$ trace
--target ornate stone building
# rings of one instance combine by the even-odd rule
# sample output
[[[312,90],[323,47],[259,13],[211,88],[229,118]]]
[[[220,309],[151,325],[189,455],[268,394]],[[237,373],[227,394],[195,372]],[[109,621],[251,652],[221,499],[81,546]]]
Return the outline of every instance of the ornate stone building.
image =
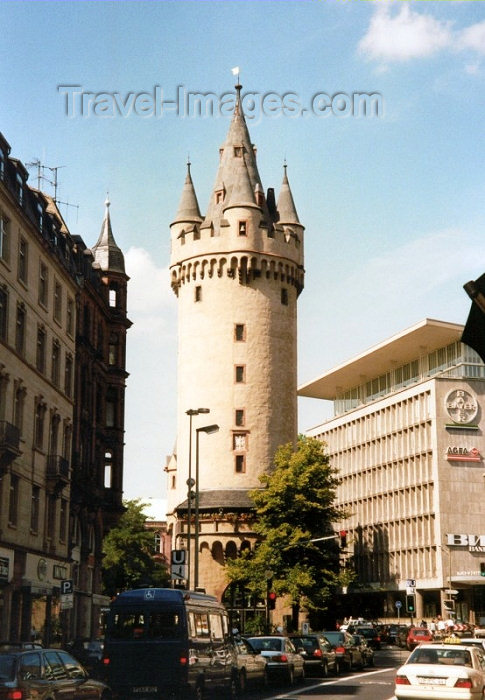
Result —
[[[270,469],[277,446],[297,439],[297,299],[304,286],[303,249],[303,227],[298,218],[286,172],[277,203],[272,188],[265,196],[257,166],[255,148],[251,142],[241,105],[241,88],[238,84],[234,112],[226,139],[219,151],[219,167],[205,216],[201,216],[189,165],[179,207],[171,228],[171,283],[178,300],[178,412],[176,452],[168,463],[168,512],[174,550],[187,548],[187,514],[191,510],[190,586],[198,585],[222,599],[227,585],[224,573],[225,559],[254,544],[248,490],[260,487],[259,476]],[[195,479],[193,499],[187,500],[187,479]]]
[[[34,629],[48,644],[59,632],[66,638],[96,635],[101,591],[101,549],[103,535],[121,512],[122,486],[126,331],[130,324],[126,315],[126,277],[122,255],[113,238],[108,212],[99,239],[91,252],[80,238],[71,236],[53,198],[27,185],[28,173],[20,161],[11,157],[9,144],[0,133],[0,639],[29,640]],[[73,608],[60,610],[61,581],[72,581],[74,585]]]
[[[70,637],[91,637],[97,634],[101,606],[109,602],[101,595],[102,545],[103,537],[123,512],[122,498],[124,430],[124,398],[126,378],[126,333],[131,324],[127,317],[127,281],[123,255],[113,236],[108,202],[98,242],[89,250],[79,236],[74,236],[76,268],[80,287],[77,299],[77,322],[74,421],[72,463],[71,514],[72,577],[74,584],[74,606],[71,614]]]

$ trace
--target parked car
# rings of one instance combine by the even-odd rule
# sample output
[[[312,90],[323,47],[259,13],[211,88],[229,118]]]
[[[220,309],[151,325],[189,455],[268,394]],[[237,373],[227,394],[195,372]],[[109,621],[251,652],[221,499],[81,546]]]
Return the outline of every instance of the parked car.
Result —
[[[0,652],[0,699],[45,698],[65,698],[71,700],[87,700],[85,699],[107,700],[111,699],[111,692],[107,685],[97,680],[90,678],[83,666],[72,656],[64,650],[36,648],[26,649],[13,646]]]
[[[339,673],[339,666],[336,653],[329,640],[319,633],[300,634],[293,634],[289,636],[298,652],[303,656],[305,669],[306,674],[314,674],[320,676],[327,677],[330,670],[334,674]]]
[[[352,635],[346,632],[329,630],[321,632],[328,640],[334,648],[336,654],[339,670],[347,669],[348,670],[353,670],[357,668],[361,669],[364,665],[364,661],[361,650],[358,648]]]
[[[262,687],[268,687],[268,679],[267,658],[263,656],[252,646],[248,640],[240,637],[235,637],[235,643],[237,654],[238,684],[239,693],[243,694],[249,685],[258,685]]]
[[[405,664],[398,669],[395,682],[395,695],[398,700],[442,700],[446,698],[453,700],[482,700],[485,686],[485,657],[478,649],[459,644],[434,644],[422,644],[415,648],[408,658]]]
[[[431,631],[427,628],[422,627],[411,627],[408,631],[406,642],[406,646],[409,651],[411,651],[419,644],[427,642],[431,642],[433,639],[433,635]]]
[[[402,648],[406,648],[408,634],[410,627],[409,625],[400,625],[397,632],[396,641],[397,646]]]
[[[102,670],[103,665],[102,663],[104,644],[103,639],[96,639],[92,640],[86,639],[77,639],[71,644],[65,647],[88,671],[93,676],[98,677]]]
[[[381,638],[378,630],[374,627],[357,627],[355,630],[355,634],[358,634],[364,637],[367,643],[372,649],[379,650],[381,647]]]
[[[368,643],[363,635],[356,634],[352,635],[354,644],[359,650],[362,660],[362,667],[374,665],[374,651]]]
[[[305,677],[304,661],[302,655],[298,653],[289,637],[283,635],[279,636],[256,636],[247,638],[252,647],[267,659],[267,665],[268,675],[271,680],[285,680],[288,684],[292,685],[297,678],[303,680]]]

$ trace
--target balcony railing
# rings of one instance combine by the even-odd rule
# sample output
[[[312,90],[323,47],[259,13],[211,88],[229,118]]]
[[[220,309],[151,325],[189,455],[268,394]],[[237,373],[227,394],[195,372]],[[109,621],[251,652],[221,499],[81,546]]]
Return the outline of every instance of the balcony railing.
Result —
[[[58,494],[69,482],[69,461],[64,457],[57,455],[48,455],[47,460],[47,469],[46,473],[48,485]]]
[[[16,426],[6,421],[0,421],[0,473],[21,453],[20,446],[20,431]]]

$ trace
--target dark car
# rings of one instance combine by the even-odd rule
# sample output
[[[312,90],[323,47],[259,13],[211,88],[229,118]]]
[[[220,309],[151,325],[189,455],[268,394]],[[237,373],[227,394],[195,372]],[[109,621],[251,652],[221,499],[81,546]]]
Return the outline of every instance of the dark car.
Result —
[[[355,634],[358,634],[364,637],[367,643],[372,649],[377,650],[381,649],[381,638],[378,630],[374,627],[357,627],[355,630]]]
[[[318,633],[300,634],[289,635],[298,652],[303,656],[306,674],[315,674],[319,676],[327,677],[329,672],[335,673],[339,673],[339,666],[336,653],[330,642],[326,639],[324,635]]]
[[[356,644],[352,634],[344,631],[323,631],[322,633],[334,648],[336,654],[339,670],[346,669],[348,670],[361,669],[365,666],[365,661],[359,648]]]
[[[267,659],[256,650],[252,646],[249,641],[240,637],[236,637],[235,642],[237,657],[238,681],[238,690],[242,695],[249,685],[258,685],[264,688],[268,686],[268,680]]]
[[[13,646],[0,652],[0,700],[8,699],[37,698],[41,700],[45,698],[65,698],[71,700],[107,700],[111,699],[111,693],[107,685],[97,680],[90,678],[86,670],[75,658],[65,651],[60,649],[44,649],[40,648],[24,649]]]
[[[374,652],[373,648],[369,645],[366,639],[363,635],[357,634],[353,634],[353,640],[355,645],[359,650],[362,658],[363,666],[374,666]]]
[[[400,625],[397,632],[396,637],[396,643],[398,647],[405,648],[406,646],[408,633],[409,633],[410,626],[406,625]]]

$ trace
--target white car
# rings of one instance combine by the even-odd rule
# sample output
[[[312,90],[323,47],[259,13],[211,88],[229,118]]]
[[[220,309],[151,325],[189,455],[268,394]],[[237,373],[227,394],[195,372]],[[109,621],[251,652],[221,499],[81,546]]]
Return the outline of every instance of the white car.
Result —
[[[480,650],[474,647],[455,643],[453,644],[421,644],[411,653],[406,662],[397,672],[395,684],[395,695],[397,699],[429,700],[483,700],[485,689],[485,656]]]

